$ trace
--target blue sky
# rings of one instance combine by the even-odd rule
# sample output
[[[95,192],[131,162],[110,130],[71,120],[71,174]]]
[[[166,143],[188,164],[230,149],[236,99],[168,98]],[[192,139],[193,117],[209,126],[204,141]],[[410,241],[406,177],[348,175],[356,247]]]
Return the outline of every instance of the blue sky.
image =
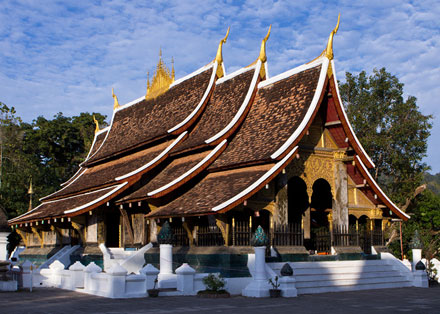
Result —
[[[253,62],[258,55],[260,43],[272,23],[272,33],[267,45],[269,73],[274,75],[309,61],[318,55],[325,47],[328,35],[335,25],[338,13],[342,14],[340,29],[334,40],[335,59],[338,78],[343,79],[346,71],[357,73],[362,70],[372,73],[373,68],[384,67],[403,82],[406,94],[416,96],[422,113],[435,115],[426,161],[432,168],[432,173],[440,173],[440,105],[440,66],[437,59],[440,54],[440,6],[437,1],[317,1],[212,1],[208,0],[178,1],[65,1],[3,0],[0,5],[0,101],[16,108],[18,115],[28,122],[40,115],[50,118],[60,111],[69,116],[85,112],[99,112],[111,117],[113,105],[110,88],[114,87],[121,105],[144,95],[146,88],[146,72],[153,72],[158,59],[158,51],[162,46],[164,61],[169,63],[174,56],[177,79],[206,64],[214,58],[219,39],[223,37],[227,27],[231,25],[231,32],[223,52],[227,74]]]

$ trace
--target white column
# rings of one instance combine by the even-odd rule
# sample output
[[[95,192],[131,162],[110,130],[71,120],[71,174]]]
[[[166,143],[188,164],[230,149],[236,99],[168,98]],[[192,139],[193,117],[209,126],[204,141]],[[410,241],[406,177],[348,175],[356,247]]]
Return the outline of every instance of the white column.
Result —
[[[172,250],[172,245],[170,244],[160,244],[160,275],[168,274],[172,274],[173,273],[172,266],[173,259]]]
[[[8,232],[0,232],[0,261],[8,259],[7,248],[8,241],[7,238],[10,233]]]
[[[265,268],[266,268],[265,257],[265,253],[266,247],[262,246],[260,247],[254,247],[255,255],[255,264],[253,278],[251,282],[243,289],[242,294],[243,296],[252,297],[269,297],[269,289],[271,288],[269,284]]]
[[[414,272],[416,264],[422,259],[422,249],[412,249],[412,269]]]

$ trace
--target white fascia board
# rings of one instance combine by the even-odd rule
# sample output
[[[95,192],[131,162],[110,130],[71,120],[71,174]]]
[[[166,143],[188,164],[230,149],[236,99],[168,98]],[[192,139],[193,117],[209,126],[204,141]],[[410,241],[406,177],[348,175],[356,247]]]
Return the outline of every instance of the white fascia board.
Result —
[[[283,166],[292,155],[295,154],[298,149],[298,146],[296,146],[281,160],[278,162],[260,178],[247,188],[233,197],[226,201],[212,208],[211,210],[215,212],[221,210],[225,208],[231,204],[244,197],[255,189],[266,180],[274,173]]]
[[[328,63],[328,58],[320,58],[308,64],[304,64],[280,74],[277,75],[259,83],[258,88],[263,88],[274,83],[287,78],[291,76],[317,66],[324,63],[326,59]]]
[[[329,60],[326,58],[322,59],[322,64],[321,71],[317,86],[311,103],[303,119],[298,127],[285,143],[276,151],[271,155],[271,159],[276,159],[286,151],[303,131],[307,125],[313,114],[318,104],[326,78],[328,66],[329,66]],[[305,70],[305,69],[298,71],[301,72]],[[316,62],[314,66],[318,65]],[[292,74],[286,77],[294,75]]]
[[[79,167],[79,168],[71,178],[68,178],[70,179],[60,184],[61,187],[62,185],[62,187],[66,185],[69,181],[70,180],[79,174],[79,172],[83,171],[84,169],[83,167]]]
[[[257,81],[259,76],[260,70],[260,69],[262,65],[260,60],[258,60],[256,66],[255,65],[255,70],[249,89],[245,98],[237,113],[236,113],[234,117],[225,128],[210,138],[205,141],[206,144],[209,144],[215,141],[220,138],[230,130],[237,122],[241,117],[245,111],[249,103],[253,93]]]
[[[256,65],[253,65],[253,66],[242,68],[229,74],[224,76],[216,81],[216,85],[221,84],[226,81],[231,79],[241,74],[254,69],[256,68]]]
[[[85,170],[69,183],[66,185],[61,189],[39,199],[40,201],[44,201],[44,199],[48,198],[53,195],[61,191],[62,191],[68,187],[76,181],[90,169],[88,168],[85,169]]]
[[[369,179],[370,182],[378,189],[381,196],[385,198],[393,207],[393,208],[404,216],[409,219],[411,217],[405,213],[396,206],[388,197],[382,190],[374,179],[371,175],[370,173],[357,154],[356,156],[355,154],[356,161],[363,169],[367,175]]]
[[[33,209],[23,214],[13,218],[9,220],[8,219],[8,223],[12,223],[20,218],[29,214],[35,211],[40,207],[43,205],[41,204],[39,205]]]
[[[362,153],[367,159],[371,165],[375,168],[375,164],[374,163],[369,156],[365,151],[363,147],[359,141],[354,131],[353,130],[350,122],[345,111],[340,95],[339,87],[337,81],[336,72],[334,64],[334,60],[332,60],[331,63],[334,81],[336,88],[338,100],[341,106],[341,109],[343,113],[344,118],[348,125],[352,135],[358,146],[361,149]]]
[[[120,105],[117,109],[116,107],[115,111],[119,111],[127,108],[128,107],[129,107],[142,101],[145,99],[145,96],[142,96],[134,100],[123,105]]]
[[[184,81],[189,79],[205,71],[214,66],[214,62],[212,62],[208,64],[193,72],[175,81],[171,84],[169,88],[171,88],[183,82]]]
[[[184,120],[166,132],[171,133],[177,130],[183,126],[195,116],[200,109],[204,103],[209,94],[215,79],[217,70],[218,64],[217,62],[214,62],[213,66],[213,70],[209,83],[201,100],[197,106],[192,112],[191,114],[187,116]]]
[[[266,75],[266,80],[270,78],[268,67],[268,62],[266,62],[268,61],[264,62],[265,71]]]
[[[147,193],[148,196],[153,196],[167,189],[181,181],[190,175],[194,172],[204,164],[216,154],[222,147],[226,145],[227,141],[226,139],[216,146],[214,150],[193,167],[189,170],[174,180],[167,184],[151,192]]]
[[[126,174],[115,178],[116,181],[119,181],[125,179],[134,175],[148,168],[153,165],[167,154],[168,154],[170,150],[176,146],[183,138],[188,132],[189,131],[186,131],[181,134],[165,149],[157,156],[152,160],[146,164],[137,169]]]
[[[129,183],[127,182],[125,182],[117,186],[112,189],[107,193],[100,197],[90,202],[72,209],[64,211],[64,214],[68,214],[76,212],[95,204],[111,195],[119,190],[127,184]],[[106,189],[104,189],[100,190],[91,192],[90,193],[94,193],[105,190]],[[88,194],[90,194],[89,193],[85,193],[78,196],[82,196]]]

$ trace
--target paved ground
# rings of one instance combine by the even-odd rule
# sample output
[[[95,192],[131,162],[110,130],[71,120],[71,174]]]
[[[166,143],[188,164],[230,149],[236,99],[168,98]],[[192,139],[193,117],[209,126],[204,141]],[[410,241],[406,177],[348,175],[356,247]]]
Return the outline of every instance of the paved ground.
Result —
[[[277,299],[256,299],[240,297],[232,297],[228,299],[208,299],[193,297],[168,297],[133,299],[115,300],[92,296],[74,292],[48,288],[38,288],[31,292],[23,291],[8,293],[0,292],[0,313],[10,314],[19,313],[45,314],[56,313],[68,314],[73,313],[158,313],[222,313],[222,312],[243,314],[248,313],[323,313],[327,314],[336,313],[374,314],[379,313],[420,313],[429,314],[440,313],[440,288],[407,288],[360,291],[354,292],[330,293],[311,295],[303,295],[296,298],[287,299],[283,298]]]

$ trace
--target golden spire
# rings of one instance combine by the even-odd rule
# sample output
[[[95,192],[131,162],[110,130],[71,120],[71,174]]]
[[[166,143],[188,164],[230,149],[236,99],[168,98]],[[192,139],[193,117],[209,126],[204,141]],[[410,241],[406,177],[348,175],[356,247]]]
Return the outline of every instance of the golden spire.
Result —
[[[150,83],[148,72],[147,76],[147,92],[145,97],[147,100],[150,99],[155,98],[168,90],[170,85],[174,82],[174,60],[172,60],[173,65],[172,68],[172,74],[166,66],[162,60],[162,51],[160,48],[159,55],[159,59],[158,63],[156,67],[156,71]]]
[[[340,14],[339,12],[337,24],[330,34],[329,37],[326,50],[325,49],[325,54],[328,59],[331,60],[333,59],[333,38],[334,36],[337,32],[339,27],[340,19]]]
[[[223,68],[222,63],[223,65],[222,48],[223,44],[226,43],[229,34],[230,28],[231,27],[228,27],[227,32],[224,38],[220,40],[215,60],[217,63],[217,77],[220,78],[224,76]]]
[[[32,208],[32,196],[34,193],[32,183],[32,177],[30,177],[30,183],[29,187],[28,192],[30,198],[29,199],[29,207],[28,211],[30,211]]]
[[[267,61],[266,50],[266,43],[270,35],[271,29],[271,24],[267,33],[267,34],[262,41],[260,51],[259,60],[263,63],[265,63]]]
[[[95,117],[95,115],[93,115],[93,120],[96,126],[95,130],[95,134],[100,131],[99,124]]]
[[[114,88],[112,88],[112,96],[114,100],[114,110],[120,107],[119,106],[119,105],[117,97],[114,93]]]

